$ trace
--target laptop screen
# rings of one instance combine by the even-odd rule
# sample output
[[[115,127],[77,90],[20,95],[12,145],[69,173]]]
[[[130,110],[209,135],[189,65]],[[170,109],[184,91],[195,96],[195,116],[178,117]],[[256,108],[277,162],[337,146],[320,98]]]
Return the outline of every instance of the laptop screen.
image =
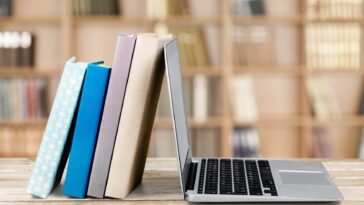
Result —
[[[189,138],[188,131],[187,119],[185,109],[184,95],[182,81],[178,48],[178,43],[176,39],[174,39],[165,44],[165,57],[167,72],[167,79],[170,98],[172,118],[173,118],[173,125],[177,148],[177,155],[179,159],[179,166],[181,179],[181,183],[184,194],[187,182],[188,172],[191,161],[191,154]]]

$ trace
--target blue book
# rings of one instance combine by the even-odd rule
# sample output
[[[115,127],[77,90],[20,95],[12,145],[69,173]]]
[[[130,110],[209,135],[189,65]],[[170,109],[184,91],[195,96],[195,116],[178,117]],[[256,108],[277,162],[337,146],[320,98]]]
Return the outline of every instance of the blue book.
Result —
[[[35,196],[43,198],[47,197],[56,186],[60,182],[64,168],[66,164],[72,139],[79,101],[79,97],[84,79],[87,64],[85,63],[76,62],[76,58],[71,58],[66,63],[64,69],[57,91],[42,140],[35,163],[33,168],[28,187],[27,192]]]
[[[86,196],[90,173],[93,161],[95,148],[97,140],[104,104],[104,102],[107,91],[110,73],[111,69],[109,68],[94,64],[89,64],[86,70],[85,79],[81,96],[79,109],[72,144],[64,188],[64,194],[76,198],[85,198]]]

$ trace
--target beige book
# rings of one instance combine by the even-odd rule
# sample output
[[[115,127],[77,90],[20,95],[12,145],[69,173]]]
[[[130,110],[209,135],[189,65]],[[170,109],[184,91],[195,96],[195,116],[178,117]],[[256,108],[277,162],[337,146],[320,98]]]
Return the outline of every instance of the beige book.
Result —
[[[124,198],[141,182],[143,174],[152,129],[163,78],[164,74],[163,59],[163,49],[164,43],[171,38],[160,38],[155,34],[138,34],[127,87],[123,107],[120,118],[117,136],[114,148],[113,157],[111,163],[105,196],[116,198]]]

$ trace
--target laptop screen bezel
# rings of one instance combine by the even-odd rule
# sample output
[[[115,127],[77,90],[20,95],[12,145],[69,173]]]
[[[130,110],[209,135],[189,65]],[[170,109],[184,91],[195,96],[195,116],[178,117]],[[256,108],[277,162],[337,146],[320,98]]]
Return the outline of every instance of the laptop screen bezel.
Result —
[[[171,85],[174,83],[178,83],[171,80],[173,72],[179,72],[179,76],[182,78],[180,60],[178,58],[178,65],[170,65],[169,59],[174,53],[172,52],[177,52],[177,56],[179,57],[178,42],[175,38],[168,42],[164,46],[164,54],[165,60],[166,72],[170,102],[171,112],[173,123],[173,127],[175,139],[177,156],[179,173],[180,177],[181,186],[184,197],[186,197],[186,189],[191,161],[192,163],[192,153],[189,138],[188,123],[186,117],[185,96],[184,96],[182,79],[181,80],[182,85],[180,86],[180,90],[173,90],[174,86]],[[188,144],[186,157],[185,164],[182,164],[180,157],[180,150],[183,149],[178,142],[178,135],[180,132],[176,123],[176,117],[184,117],[182,116],[176,116],[176,109],[179,109],[174,106],[176,101],[173,95],[174,92],[182,92],[183,96],[182,95],[183,100],[182,105],[183,103],[183,109],[185,121],[187,129],[185,133],[187,133]],[[171,66],[179,66],[178,68]]]

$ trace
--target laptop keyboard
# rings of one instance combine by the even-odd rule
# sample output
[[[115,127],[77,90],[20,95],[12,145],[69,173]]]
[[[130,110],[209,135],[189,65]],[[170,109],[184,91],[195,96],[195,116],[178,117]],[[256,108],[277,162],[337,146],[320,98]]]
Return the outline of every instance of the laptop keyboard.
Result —
[[[202,159],[200,174],[198,185],[198,194],[224,194],[247,195],[265,195],[269,194],[272,196],[278,196],[269,164],[268,160],[254,160],[232,159]]]

